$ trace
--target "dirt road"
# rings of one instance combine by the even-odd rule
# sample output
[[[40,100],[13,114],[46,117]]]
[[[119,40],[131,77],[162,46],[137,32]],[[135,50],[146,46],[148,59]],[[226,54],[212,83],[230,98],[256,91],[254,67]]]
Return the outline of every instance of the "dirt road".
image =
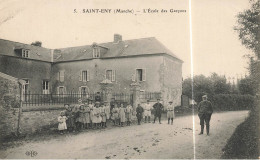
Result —
[[[200,132],[199,120],[197,116],[194,117],[195,121],[195,137],[193,137],[193,117],[191,116],[180,117],[175,119],[173,125],[168,125],[166,121],[163,121],[163,124],[154,124],[150,123],[140,125],[142,126],[135,125],[128,127],[119,127],[111,129],[98,130],[81,133],[77,135],[66,135],[55,137],[50,140],[44,141],[29,142],[17,147],[8,149],[4,151],[0,151],[0,157],[3,158],[80,158],[98,158],[102,159],[109,158],[130,158],[135,159],[144,158],[155,159],[172,158],[176,159],[185,158],[189,159],[194,157],[195,152],[195,158],[220,158],[222,153],[222,149],[234,131],[237,125],[244,121],[248,114],[248,111],[236,111],[234,112],[216,113],[212,115],[211,126],[211,132],[210,136],[202,135],[198,136],[199,130]],[[31,157],[25,154],[28,151],[36,151],[37,153],[36,157]],[[193,139],[195,143],[193,146]]]

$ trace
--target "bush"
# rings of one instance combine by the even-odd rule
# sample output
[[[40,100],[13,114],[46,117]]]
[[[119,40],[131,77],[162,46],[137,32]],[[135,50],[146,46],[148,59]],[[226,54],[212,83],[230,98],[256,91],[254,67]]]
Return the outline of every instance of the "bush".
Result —
[[[231,94],[215,94],[217,95],[212,95],[210,99],[213,105],[215,111],[216,110],[223,111],[240,110],[248,110],[252,108],[253,108],[254,104],[254,96],[250,95]]]

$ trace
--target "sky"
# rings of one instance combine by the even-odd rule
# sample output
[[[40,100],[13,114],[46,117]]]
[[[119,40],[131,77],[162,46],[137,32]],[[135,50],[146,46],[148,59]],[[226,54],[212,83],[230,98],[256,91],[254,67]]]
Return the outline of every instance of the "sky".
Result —
[[[42,46],[48,48],[60,48],[93,44],[91,43],[95,42],[100,43],[113,41],[113,35],[116,33],[121,34],[124,40],[148,37],[155,37],[160,41],[176,55],[184,61],[183,66],[183,77],[186,78],[190,76],[192,67],[194,71],[194,75],[203,74],[207,76],[214,72],[229,77],[233,77],[245,75],[247,63],[243,56],[251,52],[245,48],[238,39],[238,34],[232,29],[236,23],[236,15],[240,12],[249,7],[248,0],[192,0],[191,6],[192,24],[192,41],[193,67],[191,61],[190,37],[189,4],[188,0],[118,0],[54,0],[0,0],[0,38],[28,44],[38,40],[42,42]],[[126,13],[117,14],[113,13],[82,13],[83,9],[113,9],[125,9],[134,10],[134,14]],[[157,9],[159,13],[143,13],[144,9]],[[183,13],[169,13],[170,9],[179,10],[187,10]],[[167,13],[160,13],[161,9],[169,10]],[[75,8],[78,13],[73,13]]]

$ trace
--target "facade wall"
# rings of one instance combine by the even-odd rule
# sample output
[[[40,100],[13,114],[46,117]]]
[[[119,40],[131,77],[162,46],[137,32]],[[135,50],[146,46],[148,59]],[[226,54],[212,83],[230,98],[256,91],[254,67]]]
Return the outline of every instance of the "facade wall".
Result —
[[[146,69],[146,81],[140,82],[142,90],[154,92],[161,92],[160,79],[160,66],[163,62],[163,56],[148,56],[146,57],[141,57],[109,59],[96,59],[90,60],[69,62],[61,63],[57,63],[53,65],[52,72],[53,77],[52,79],[53,93],[57,92],[57,86],[65,86],[67,92],[79,92],[79,86],[87,86],[90,92],[95,92],[100,91],[100,82],[104,80],[105,76],[106,70],[116,70],[116,74],[115,81],[111,83],[113,83],[113,88],[115,92],[130,92],[130,85],[132,82],[132,75],[134,75],[137,69]],[[80,81],[80,72],[83,70],[89,70],[89,82],[84,82]],[[64,78],[64,82],[60,82],[58,79],[58,72],[65,69]]]
[[[24,78],[29,80],[28,91],[30,91],[34,93],[42,93],[42,81],[45,80],[50,80],[51,67],[51,63],[27,59],[0,55],[0,72],[2,72],[11,76],[15,77],[19,79],[24,79]]]
[[[162,81],[161,85],[164,104],[168,104],[169,101],[173,101],[173,105],[176,106],[181,105],[182,86],[182,63],[171,58],[167,56],[164,56],[163,60],[163,64],[161,66],[161,77],[162,77],[161,81]]]

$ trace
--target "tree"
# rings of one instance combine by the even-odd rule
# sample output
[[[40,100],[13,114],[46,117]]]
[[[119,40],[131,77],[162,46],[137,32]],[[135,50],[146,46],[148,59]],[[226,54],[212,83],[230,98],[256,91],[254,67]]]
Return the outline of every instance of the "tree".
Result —
[[[42,46],[42,42],[40,41],[34,41],[36,42],[32,42],[31,45],[37,46],[41,47]]]
[[[256,91],[255,86],[255,80],[251,77],[246,77],[243,79],[241,79],[238,85],[239,91],[241,94],[246,94],[255,95]]]
[[[253,51],[258,58],[260,57],[259,53],[260,49],[260,43],[259,45],[260,37],[260,0],[250,0],[251,5],[250,9],[244,10],[246,11],[240,12],[237,16],[237,24],[234,28],[239,34],[239,38],[244,46],[249,49]]]
[[[213,98],[211,97],[215,94],[226,94],[231,92],[231,87],[229,83],[228,85],[226,78],[223,76],[219,76],[218,74],[214,73],[211,76],[207,77],[203,75],[197,75],[193,77],[193,84],[191,78],[188,78],[184,80],[182,86],[183,86],[182,90],[182,94],[187,96],[192,99],[192,98],[197,102],[201,101],[203,95],[207,94],[209,98]],[[192,83],[193,85],[193,92],[192,90]]]

